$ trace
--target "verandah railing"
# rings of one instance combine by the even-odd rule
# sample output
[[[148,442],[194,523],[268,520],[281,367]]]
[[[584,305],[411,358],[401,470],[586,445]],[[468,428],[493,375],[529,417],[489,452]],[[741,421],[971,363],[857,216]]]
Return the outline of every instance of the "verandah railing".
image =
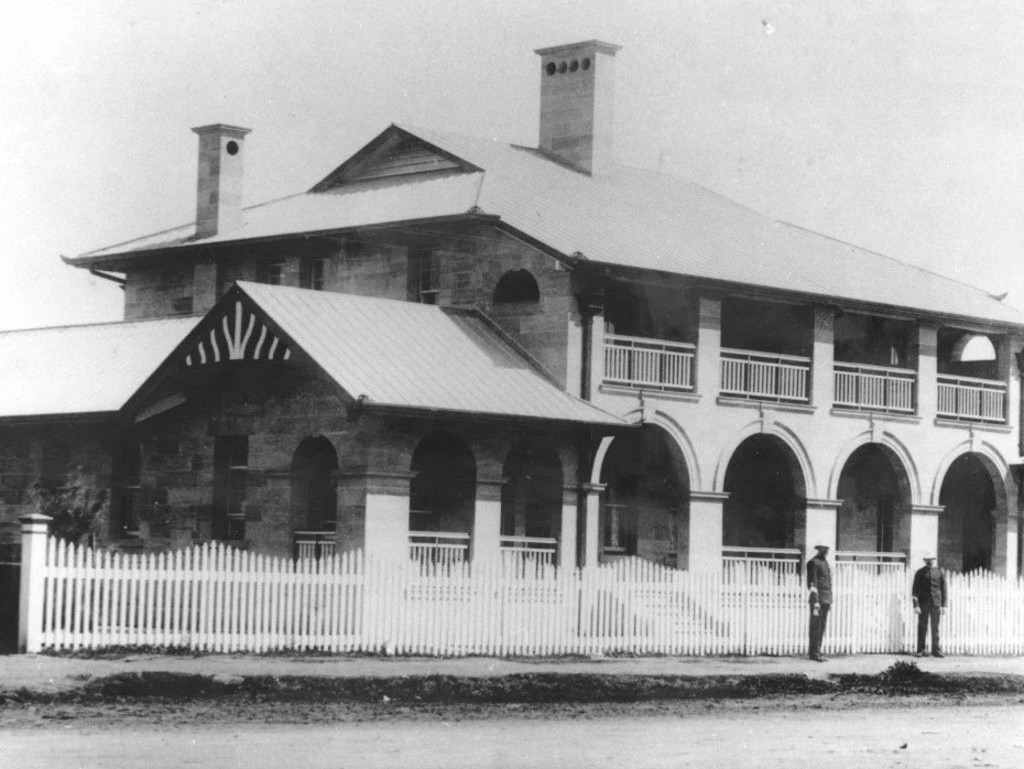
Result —
[[[629,387],[685,391],[694,389],[693,363],[695,352],[695,345],[664,340],[620,335],[606,335],[604,343],[604,382]]]
[[[39,590],[28,599],[38,603],[37,623],[28,628],[28,650],[130,646],[180,647],[211,651],[319,650],[326,652],[377,652],[386,646],[399,654],[466,655],[534,655],[626,652],[642,654],[796,654],[806,652],[807,599],[801,576],[751,562],[736,562],[719,571],[691,574],[631,558],[588,569],[508,570],[500,564],[431,564],[368,558],[357,552],[313,560],[280,559],[212,545],[156,555],[110,553],[49,541],[38,577]],[[825,653],[896,652],[913,649],[915,625],[909,597],[910,572],[891,570],[879,573],[838,563],[835,572],[835,598],[825,643]],[[980,573],[969,575],[949,574],[950,609],[943,621],[944,646],[949,653],[1024,654],[1024,582]]]
[[[811,359],[807,357],[722,348],[721,353],[721,393],[728,396],[789,402],[807,402],[809,398],[809,378]]]
[[[1005,382],[968,377],[938,375],[938,416],[945,418],[966,421],[1001,423],[1006,421],[1006,404],[1007,386]]]
[[[915,410],[916,370],[855,364],[836,363],[834,367],[834,405],[840,408],[860,409],[912,414]]]

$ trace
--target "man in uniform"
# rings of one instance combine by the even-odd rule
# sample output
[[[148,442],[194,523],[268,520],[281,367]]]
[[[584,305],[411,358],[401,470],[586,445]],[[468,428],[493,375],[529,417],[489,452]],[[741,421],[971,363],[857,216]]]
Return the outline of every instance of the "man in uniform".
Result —
[[[815,546],[816,554],[807,564],[807,582],[809,590],[810,617],[809,628],[809,659],[824,663],[825,659],[820,652],[822,639],[826,627],[828,614],[832,603],[832,587],[830,567],[826,559],[829,549],[827,545],[819,544]]]
[[[912,588],[912,595],[914,610],[918,617],[917,647],[916,656],[920,657],[925,655],[925,642],[927,627],[931,624],[931,652],[934,657],[944,657],[940,647],[939,634],[940,617],[945,613],[947,605],[947,585],[945,575],[935,564],[935,555],[927,552],[923,559],[926,565],[915,573]]]

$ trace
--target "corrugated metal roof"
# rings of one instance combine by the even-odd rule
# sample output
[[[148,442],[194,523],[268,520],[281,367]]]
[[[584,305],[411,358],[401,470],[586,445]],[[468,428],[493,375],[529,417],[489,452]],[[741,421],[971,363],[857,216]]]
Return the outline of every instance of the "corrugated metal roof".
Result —
[[[111,412],[119,410],[142,383],[199,321],[196,317],[125,323],[114,323],[0,332],[0,418],[11,418]]]
[[[75,259],[86,259],[136,251],[185,246],[200,242],[206,244],[272,237],[288,234],[367,226],[397,221],[427,219],[465,214],[475,205],[484,174],[446,173],[426,176],[410,176],[366,182],[357,186],[336,188],[324,193],[305,193],[246,208],[243,213],[243,225],[237,229],[197,241],[194,223],[84,254]]]
[[[202,241],[215,242],[464,214],[473,205],[566,255],[577,252],[594,261],[748,285],[1017,325],[1024,325],[1024,312],[995,300],[984,291],[891,258],[765,217],[695,184],[656,173],[621,168],[608,177],[588,177],[527,148],[422,129],[400,128],[481,169],[485,172],[405,177],[344,186],[321,193],[308,193],[246,210],[243,228]],[[80,259],[185,244],[193,228],[189,227],[84,255]]]
[[[570,396],[538,372],[516,349],[476,313],[392,300],[243,282],[237,285],[286,335],[354,399],[363,396],[372,405],[605,424],[623,424],[622,420],[586,402]]]

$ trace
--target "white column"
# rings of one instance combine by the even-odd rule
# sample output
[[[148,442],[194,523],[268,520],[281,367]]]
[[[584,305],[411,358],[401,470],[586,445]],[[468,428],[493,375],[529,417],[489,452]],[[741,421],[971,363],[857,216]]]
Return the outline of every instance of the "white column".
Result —
[[[500,557],[501,513],[501,492],[503,479],[488,479],[478,478],[471,543],[470,559],[473,563],[496,562]]]
[[[831,408],[834,402],[834,333],[835,311],[829,308],[816,307],[814,311],[814,329],[812,361],[811,402],[814,406],[825,409]]]
[[[937,360],[937,339],[938,327],[919,323],[918,330],[917,352],[918,358],[918,375],[917,390],[918,406],[917,415],[925,419],[932,419],[936,416],[938,403]]]
[[[583,548],[580,566],[597,566],[599,559],[600,536],[599,523],[601,494],[607,486],[603,484],[586,484],[582,487],[586,495],[583,537]]]
[[[918,569],[922,564],[922,560],[925,553],[939,554],[939,516],[945,510],[944,506],[918,505],[911,508],[910,536],[910,551],[908,555],[908,566],[912,569]],[[944,568],[940,558],[937,565]]]
[[[577,542],[578,492],[576,488],[564,488],[563,493],[563,499],[561,511],[561,525],[558,537],[559,541],[557,557],[558,566],[570,568],[577,566]]]
[[[710,571],[720,569],[722,561],[724,502],[729,497],[728,493],[704,491],[691,491],[689,505],[688,551],[688,568],[690,572]]]
[[[604,380],[605,366],[605,318],[602,312],[596,312],[589,317],[591,339],[589,369],[590,375],[590,391],[589,395],[590,401],[594,399]]]
[[[709,397],[717,397],[720,388],[721,326],[722,301],[716,297],[701,296],[699,302],[699,319],[696,358],[696,391]]]
[[[815,555],[815,546],[824,545],[830,548],[830,553],[834,555],[837,539],[837,528],[838,512],[842,500],[814,499],[806,499],[803,553],[804,563]]]
[[[386,493],[380,490],[368,490],[365,499],[365,551],[368,556],[391,558],[409,558],[409,498],[407,493],[403,495]]]
[[[50,516],[38,514],[30,514],[20,517],[22,539],[20,581],[18,632],[18,650],[24,653],[39,653],[42,649],[42,634],[44,595],[44,572]]]

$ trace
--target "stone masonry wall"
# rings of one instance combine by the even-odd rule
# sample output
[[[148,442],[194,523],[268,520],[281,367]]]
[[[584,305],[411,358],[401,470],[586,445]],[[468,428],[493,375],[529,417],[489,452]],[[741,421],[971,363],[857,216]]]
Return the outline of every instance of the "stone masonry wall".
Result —
[[[20,516],[33,512],[33,487],[46,475],[52,476],[49,480],[61,484],[76,476],[83,488],[109,491],[111,483],[111,463],[115,431],[112,425],[57,422],[56,423],[0,427],[0,543],[20,542]],[[98,523],[100,535],[106,530],[105,521],[110,508],[108,504]]]

